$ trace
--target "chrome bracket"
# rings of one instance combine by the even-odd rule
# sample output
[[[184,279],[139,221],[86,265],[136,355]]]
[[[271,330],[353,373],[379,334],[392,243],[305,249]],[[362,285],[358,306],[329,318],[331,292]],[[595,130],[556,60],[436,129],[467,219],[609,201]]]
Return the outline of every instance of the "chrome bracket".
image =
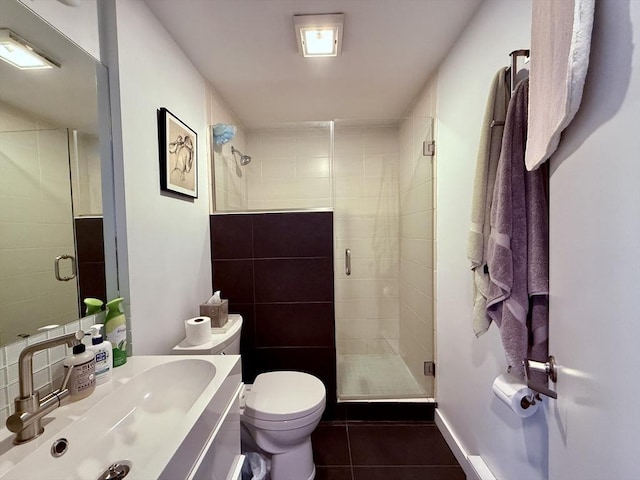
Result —
[[[423,156],[434,156],[435,154],[435,143],[434,139],[429,141],[423,141]]]
[[[557,399],[557,394],[555,391],[551,390],[545,386],[536,384],[531,381],[531,370],[538,372],[545,372],[549,378],[553,383],[557,382],[556,362],[554,356],[549,356],[547,362],[543,362],[532,360],[525,358],[522,363],[524,369],[527,386],[532,390],[551,398]]]
[[[436,368],[435,363],[434,361],[425,361],[424,364],[424,376],[435,376],[435,372]]]

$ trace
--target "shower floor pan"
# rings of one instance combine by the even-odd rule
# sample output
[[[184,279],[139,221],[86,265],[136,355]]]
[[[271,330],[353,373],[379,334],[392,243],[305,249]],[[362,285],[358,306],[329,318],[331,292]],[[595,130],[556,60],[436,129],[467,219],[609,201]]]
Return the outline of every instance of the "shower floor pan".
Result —
[[[427,398],[427,394],[416,381],[399,355],[391,354],[338,354],[338,393],[339,401],[358,400]]]

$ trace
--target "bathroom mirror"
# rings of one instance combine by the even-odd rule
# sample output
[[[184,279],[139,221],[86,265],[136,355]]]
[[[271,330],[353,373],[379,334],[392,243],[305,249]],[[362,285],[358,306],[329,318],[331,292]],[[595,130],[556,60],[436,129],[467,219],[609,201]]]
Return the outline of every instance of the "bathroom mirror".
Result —
[[[115,293],[115,262],[104,259],[115,257],[115,237],[106,234],[107,246],[103,240],[103,222],[113,223],[113,194],[102,187],[112,185],[107,178],[112,169],[106,68],[17,0],[0,0],[0,27],[4,39],[8,36],[7,30],[20,37],[34,49],[43,53],[54,67],[45,69],[21,69],[0,60],[0,346],[12,343],[50,325],[62,325],[83,316],[82,298],[96,296],[106,301],[106,295]]]

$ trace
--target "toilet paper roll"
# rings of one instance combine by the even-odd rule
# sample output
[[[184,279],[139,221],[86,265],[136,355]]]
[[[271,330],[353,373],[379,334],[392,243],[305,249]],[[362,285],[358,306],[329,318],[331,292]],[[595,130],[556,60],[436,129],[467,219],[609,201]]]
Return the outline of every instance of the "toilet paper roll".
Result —
[[[185,321],[186,341],[193,346],[201,345],[210,341],[211,339],[211,317],[201,316],[189,319]]]
[[[531,390],[515,376],[508,374],[503,374],[495,378],[493,385],[493,390],[496,396],[521,418],[529,417],[535,413],[539,406],[539,400],[531,406],[525,398],[533,394]]]

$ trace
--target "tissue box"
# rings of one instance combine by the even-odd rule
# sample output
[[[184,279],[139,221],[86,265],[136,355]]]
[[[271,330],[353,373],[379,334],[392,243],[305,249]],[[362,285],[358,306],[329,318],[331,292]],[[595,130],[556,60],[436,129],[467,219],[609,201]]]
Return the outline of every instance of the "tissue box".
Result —
[[[228,320],[228,299],[222,299],[220,304],[209,303],[209,302],[200,305],[200,316],[206,316],[211,318],[211,326],[216,328],[224,326]]]

